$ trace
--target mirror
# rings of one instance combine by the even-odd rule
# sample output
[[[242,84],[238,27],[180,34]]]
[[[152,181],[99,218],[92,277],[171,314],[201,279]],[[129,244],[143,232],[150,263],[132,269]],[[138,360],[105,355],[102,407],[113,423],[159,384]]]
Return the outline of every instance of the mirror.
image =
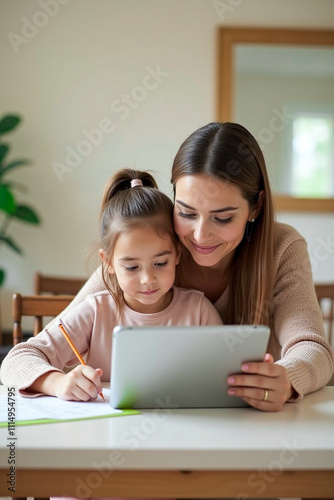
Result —
[[[218,33],[218,121],[235,121],[244,125],[257,139],[264,153],[273,190],[276,209],[280,211],[291,211],[330,212],[334,210],[334,31],[254,28],[226,28],[220,27]]]

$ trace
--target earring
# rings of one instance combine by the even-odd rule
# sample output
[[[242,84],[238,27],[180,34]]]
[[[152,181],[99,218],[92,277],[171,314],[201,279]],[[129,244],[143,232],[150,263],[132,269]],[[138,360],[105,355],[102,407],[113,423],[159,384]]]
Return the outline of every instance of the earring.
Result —
[[[253,229],[253,225],[255,221],[255,218],[252,218],[249,222],[249,220],[247,221],[244,235],[245,239],[249,242],[250,241]]]

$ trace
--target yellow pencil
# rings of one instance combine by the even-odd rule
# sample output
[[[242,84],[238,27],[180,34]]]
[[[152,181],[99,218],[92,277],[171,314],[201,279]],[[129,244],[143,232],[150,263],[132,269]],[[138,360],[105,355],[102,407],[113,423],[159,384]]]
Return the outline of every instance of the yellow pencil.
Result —
[[[82,357],[73,343],[66,331],[61,321],[58,325],[58,326],[61,330],[64,336],[70,345],[74,353],[82,365],[86,365],[86,364]],[[105,399],[102,392],[99,393],[99,394],[105,402]]]

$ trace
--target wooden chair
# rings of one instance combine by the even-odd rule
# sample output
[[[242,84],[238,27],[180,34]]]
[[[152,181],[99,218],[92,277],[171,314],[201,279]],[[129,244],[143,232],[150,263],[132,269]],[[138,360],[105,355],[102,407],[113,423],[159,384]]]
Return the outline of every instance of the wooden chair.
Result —
[[[328,341],[332,344],[333,333],[334,313],[334,282],[330,283],[315,283],[315,289],[319,304],[321,308],[323,316]]]
[[[12,314],[14,323],[13,328],[13,346],[21,342],[23,338],[21,322],[23,316],[34,317],[33,330],[34,337],[43,329],[43,317],[55,317],[65,309],[73,299],[75,295],[42,296],[44,295],[22,295],[17,293],[12,296]]]
[[[52,275],[46,275],[36,272],[34,279],[34,293],[37,295],[48,293],[54,295],[76,295],[83,285],[87,279],[83,278],[74,278],[64,277]]]
[[[23,341],[22,327],[21,324],[22,317],[27,316],[34,318],[33,331],[34,336],[38,334],[43,328],[43,316],[55,317],[65,309],[73,299],[75,295],[42,296],[44,295],[22,295],[17,293],[12,296],[12,314],[14,323],[13,328],[13,346]],[[29,500],[26,498],[16,497],[12,500]],[[50,500],[47,498],[35,498],[35,500]]]

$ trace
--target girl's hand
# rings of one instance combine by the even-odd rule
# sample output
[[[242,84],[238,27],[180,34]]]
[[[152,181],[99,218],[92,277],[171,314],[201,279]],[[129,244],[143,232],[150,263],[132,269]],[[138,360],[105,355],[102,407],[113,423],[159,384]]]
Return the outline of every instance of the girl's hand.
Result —
[[[282,409],[285,402],[293,395],[293,389],[288,377],[287,371],[283,366],[275,364],[272,356],[267,353],[264,358],[263,362],[255,362],[243,363],[242,368],[243,374],[232,375],[228,377],[228,394],[235,396],[240,397],[250,405],[258,409],[265,411],[278,411]]]
[[[102,371],[101,369],[95,369],[86,365],[79,365],[67,374],[55,371],[48,372],[40,377],[30,386],[29,390],[36,392],[41,392],[47,395],[55,396],[62,400],[87,401],[97,398],[102,389],[101,379]]]
[[[96,399],[102,390],[101,377],[102,373],[102,369],[95,369],[89,366],[81,364],[62,377],[57,379],[55,386],[55,395],[60,399],[78,401],[87,401]]]

